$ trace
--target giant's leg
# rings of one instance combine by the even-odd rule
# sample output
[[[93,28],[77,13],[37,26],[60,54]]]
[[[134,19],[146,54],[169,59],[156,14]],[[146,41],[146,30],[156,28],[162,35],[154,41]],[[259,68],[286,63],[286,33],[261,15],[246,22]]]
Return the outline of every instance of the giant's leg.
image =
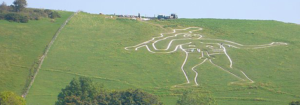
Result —
[[[254,81],[247,76],[246,73],[241,70],[238,69],[234,67],[233,63],[234,63],[233,61],[229,60],[228,56],[224,54],[219,54],[215,55],[209,55],[213,57],[213,59],[210,59],[209,62],[210,62],[215,66],[219,68],[221,70],[225,72],[223,73],[227,73],[232,76],[236,78],[238,80],[235,82],[231,82],[234,83],[254,83]]]
[[[195,83],[197,87],[199,85],[197,79],[198,79],[198,75],[199,75],[197,71],[196,72],[197,69],[196,68],[200,66],[208,60],[208,58],[205,58],[203,61],[196,65],[192,67],[192,71],[194,71],[196,75],[195,75],[194,79],[194,83]]]
[[[180,49],[185,53],[185,57],[181,66],[181,69],[185,78],[187,82],[183,84],[185,84],[197,86],[199,85],[197,80],[198,76],[198,72],[196,71],[196,67],[200,66],[201,65],[206,61],[209,59],[201,59],[202,53],[197,51],[197,50],[192,51],[189,49],[184,49],[182,45],[181,44]]]

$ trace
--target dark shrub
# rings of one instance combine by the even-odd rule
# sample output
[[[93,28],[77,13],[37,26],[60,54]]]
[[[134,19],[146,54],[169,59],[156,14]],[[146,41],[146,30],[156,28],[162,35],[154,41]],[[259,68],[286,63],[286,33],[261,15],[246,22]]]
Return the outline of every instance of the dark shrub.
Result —
[[[51,13],[49,17],[53,19],[58,18],[60,18],[61,17],[59,13],[55,11]]]
[[[0,3],[0,20],[5,19],[5,20],[17,22],[26,23],[29,21],[27,20],[39,20],[42,18],[50,18],[52,19],[59,18],[61,17],[59,13],[57,11],[53,11],[48,9],[40,9],[30,8],[26,8],[27,4],[26,0],[15,0],[12,5],[8,6],[4,1],[1,5]]]
[[[27,23],[28,21],[28,17],[26,16],[20,15],[22,14],[13,13],[9,13],[5,15],[5,19],[9,21],[13,21],[18,22]]]
[[[43,13],[43,11],[39,9],[34,9],[33,12],[42,13]]]
[[[21,16],[20,21],[22,23],[28,23],[29,20],[27,16]]]
[[[48,9],[45,9],[44,12],[45,13],[49,15],[53,12],[52,11]]]
[[[20,18],[20,15],[15,13],[9,13],[5,15],[5,19],[9,21],[12,21],[19,22]]]
[[[5,14],[1,13],[0,14],[0,20],[5,19]]]
[[[293,101],[288,105],[300,105],[300,101]]]
[[[43,17],[48,17],[48,14],[43,11],[45,10],[38,9],[34,9],[32,15],[34,14],[38,16],[38,18]],[[34,19],[36,19],[35,17]]]

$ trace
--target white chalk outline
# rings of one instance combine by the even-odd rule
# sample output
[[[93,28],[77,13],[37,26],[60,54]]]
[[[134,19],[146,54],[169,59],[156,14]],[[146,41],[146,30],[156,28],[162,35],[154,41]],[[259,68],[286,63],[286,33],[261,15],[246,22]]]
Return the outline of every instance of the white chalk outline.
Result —
[[[205,60],[198,64],[193,67],[192,69],[196,74],[195,78],[194,79],[196,86],[198,86],[199,85],[197,81],[198,73],[195,69],[196,67],[201,65],[207,61],[208,59],[207,57]]]
[[[231,59],[229,55],[227,53],[226,49],[222,44],[221,47],[223,50],[223,51],[229,60],[230,62],[230,68],[232,68],[232,64],[233,64]]]
[[[282,45],[288,45],[287,43],[281,42],[273,42],[269,44],[257,45],[244,45],[231,41],[221,39],[217,39],[203,38],[203,36],[199,34],[193,34],[192,36],[192,32],[204,30],[202,28],[196,27],[187,27],[189,28],[179,29],[173,29],[173,32],[169,33],[162,33],[157,37],[153,37],[153,38],[149,40],[133,46],[126,47],[123,49],[128,50],[130,50],[130,48],[134,48],[135,52],[136,51],[144,46],[149,52],[154,53],[172,53],[176,52],[179,47],[184,53],[185,51],[185,59],[182,65],[181,64],[181,69],[186,79],[188,85],[190,82],[187,75],[185,69],[184,71],[184,67],[188,59],[189,54],[190,52],[186,51],[189,49],[185,49],[181,46],[191,44],[192,42],[185,43],[176,45],[174,49],[175,50],[169,50],[172,45],[174,41],[182,41],[186,40],[195,41],[215,41],[222,42],[221,44],[219,43],[204,43],[207,44],[215,44],[220,45],[220,50],[221,48],[222,49],[222,53],[218,52],[219,53],[208,53],[208,51],[205,51],[208,57],[212,57],[209,55],[225,54],[228,59],[230,63],[229,67],[232,68],[233,64],[233,62],[227,52],[225,45],[232,48],[243,49],[257,49],[270,47]],[[194,80],[194,81],[197,87],[199,85],[197,81],[198,74],[195,68],[201,65],[209,59],[210,63],[224,71],[239,79],[240,80],[245,81],[245,79],[244,79],[214,63],[213,63],[211,58],[206,58],[204,61],[192,67],[192,71],[196,73]],[[156,47],[156,43],[160,41],[163,41],[170,38],[176,38],[171,40],[170,41],[165,49],[159,49]],[[189,33],[176,33],[177,30],[185,30],[192,29],[195,28],[195,30],[189,31],[187,32]],[[241,69],[240,72],[244,75],[246,79],[250,81],[250,83],[254,83],[254,81],[247,76]],[[196,50],[200,53],[201,53],[202,57],[198,58],[201,59],[204,57],[204,52],[199,49]],[[205,46],[213,50],[219,50],[219,49],[215,49],[210,45]],[[183,38],[175,39],[182,34]],[[164,36],[168,34],[174,34],[176,35]],[[193,36],[197,36],[197,38],[190,38]],[[148,47],[151,47],[155,50],[152,50]],[[201,42],[199,43],[203,43],[205,42]]]
[[[184,71],[184,67],[188,58],[188,52],[183,49],[181,44],[180,49],[181,49],[185,52],[186,56],[184,61],[181,67],[182,72],[183,72],[185,77],[187,81],[187,83],[191,83],[190,82],[187,75],[186,74],[185,69]]]

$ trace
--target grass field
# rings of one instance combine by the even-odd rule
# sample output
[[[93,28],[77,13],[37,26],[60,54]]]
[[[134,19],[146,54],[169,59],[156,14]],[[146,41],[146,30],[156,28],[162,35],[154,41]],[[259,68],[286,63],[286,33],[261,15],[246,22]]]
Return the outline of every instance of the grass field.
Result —
[[[295,24],[290,24],[274,21],[236,20],[204,19],[182,19],[166,21],[156,21],[142,22],[124,19],[112,19],[99,15],[93,15],[85,13],[80,13],[71,19],[70,23],[64,28],[49,52],[31,90],[26,100],[29,105],[50,104],[54,104],[59,92],[63,88],[70,82],[73,77],[82,76],[91,77],[96,81],[104,84],[107,89],[115,89],[140,88],[154,94],[159,95],[165,104],[174,104],[177,99],[178,91],[185,89],[203,89],[210,92],[219,105],[280,105],[287,104],[291,101],[300,98],[299,83],[300,65],[298,65],[300,56],[298,56],[300,41],[299,37],[300,31],[300,26]],[[256,82],[252,84],[228,84],[236,79],[223,72],[218,68],[207,62],[197,69],[200,75],[198,79],[201,88],[192,86],[188,87],[173,88],[174,85],[185,83],[186,81],[180,69],[185,56],[184,52],[177,52],[169,54],[157,54],[149,53],[144,47],[137,51],[126,51],[124,47],[135,45],[150,39],[164,32],[172,32],[171,28],[183,28],[192,26],[202,27],[204,31],[199,31],[204,37],[211,38],[223,39],[232,41],[247,45],[266,44],[273,42],[285,42],[290,44],[287,46],[281,46],[255,50],[249,49],[230,49],[228,52],[233,60],[235,67],[244,71]],[[159,25],[166,28],[160,28]],[[191,73],[187,75],[195,75]]]
[[[229,104],[260,104],[281,105],[286,104],[292,100],[299,99],[299,90],[300,84],[298,84],[300,78],[296,75],[300,74],[299,70],[300,66],[297,65],[299,56],[294,55],[299,52],[299,41],[300,27],[295,24],[290,24],[274,21],[236,20],[197,19],[179,19],[181,20],[162,21],[158,21],[155,23],[167,26],[174,26],[178,25],[185,26],[195,26],[204,28],[203,33],[204,37],[215,38],[233,41],[247,45],[252,45],[265,44],[276,41],[289,43],[289,45],[287,46],[266,48],[266,49],[247,50],[231,49],[228,52],[235,63],[235,67],[244,71],[257,83],[247,86],[233,86],[226,84],[225,79],[219,74],[217,74],[217,68],[211,67],[204,67],[200,73],[205,74],[200,79],[203,87],[212,92],[213,96],[216,97],[218,103],[226,105]],[[218,78],[211,78],[216,77]]]
[[[55,19],[55,22],[51,22],[50,19],[42,19],[38,21],[30,21],[29,23],[23,24],[24,23],[9,22],[5,20],[0,20],[0,78],[0,91],[12,91],[17,94],[21,95],[26,83],[29,82],[31,73],[32,73],[35,65],[42,54],[46,46],[50,41],[55,33],[64,21],[70,16],[71,12],[61,12],[62,18]]]

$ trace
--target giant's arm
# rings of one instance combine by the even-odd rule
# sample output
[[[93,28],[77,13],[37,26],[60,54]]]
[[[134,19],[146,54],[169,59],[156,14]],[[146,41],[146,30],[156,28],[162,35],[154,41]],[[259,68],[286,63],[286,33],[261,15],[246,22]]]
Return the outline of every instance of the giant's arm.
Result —
[[[155,53],[168,53],[175,52],[181,45],[190,44],[190,40],[195,39],[195,37],[186,37],[186,35],[191,35],[189,34],[179,33],[181,34],[177,34],[161,37],[152,38],[152,39],[136,45],[134,46],[125,47],[126,50],[137,50],[144,47],[150,52]],[[196,37],[197,38],[201,36]]]
[[[201,41],[213,43],[218,43],[222,44],[221,43],[225,46],[232,47],[232,48],[245,49],[255,49],[264,48],[277,46],[288,45],[287,43],[281,42],[273,42],[268,44],[258,45],[245,45],[241,44],[231,41],[220,39],[216,39],[202,38]]]
[[[134,46],[125,47],[125,50],[138,50],[139,48],[146,47],[149,52],[154,52],[152,53],[161,52],[167,52],[176,51],[180,45],[189,44],[188,40],[193,39],[200,39],[202,36],[198,34],[195,34],[191,35],[194,31],[198,31],[202,30],[202,28],[194,27],[187,27],[189,28],[181,29],[173,29],[173,32],[167,33],[161,33],[160,36],[156,37],[154,37],[151,39],[147,41],[141,43]],[[163,46],[165,48],[161,48],[159,44],[156,44],[161,42],[168,42],[166,46],[166,48],[164,43]],[[186,33],[180,33],[182,31],[186,31]],[[160,48],[157,48],[158,45]],[[179,34],[178,32],[176,31],[179,31]]]
[[[289,45],[287,43],[281,42],[273,42],[269,44],[259,45],[245,45],[240,48],[247,49],[256,49],[265,48],[278,46]]]
[[[174,52],[178,50],[180,46],[192,43],[187,40],[189,39],[177,39],[175,38],[169,41],[164,49],[159,49],[157,48],[157,44],[155,44],[159,41],[164,41],[160,39],[158,40],[148,41],[138,44],[134,46],[125,47],[125,50],[139,50],[141,48],[145,47],[149,52],[154,53],[170,53]]]

